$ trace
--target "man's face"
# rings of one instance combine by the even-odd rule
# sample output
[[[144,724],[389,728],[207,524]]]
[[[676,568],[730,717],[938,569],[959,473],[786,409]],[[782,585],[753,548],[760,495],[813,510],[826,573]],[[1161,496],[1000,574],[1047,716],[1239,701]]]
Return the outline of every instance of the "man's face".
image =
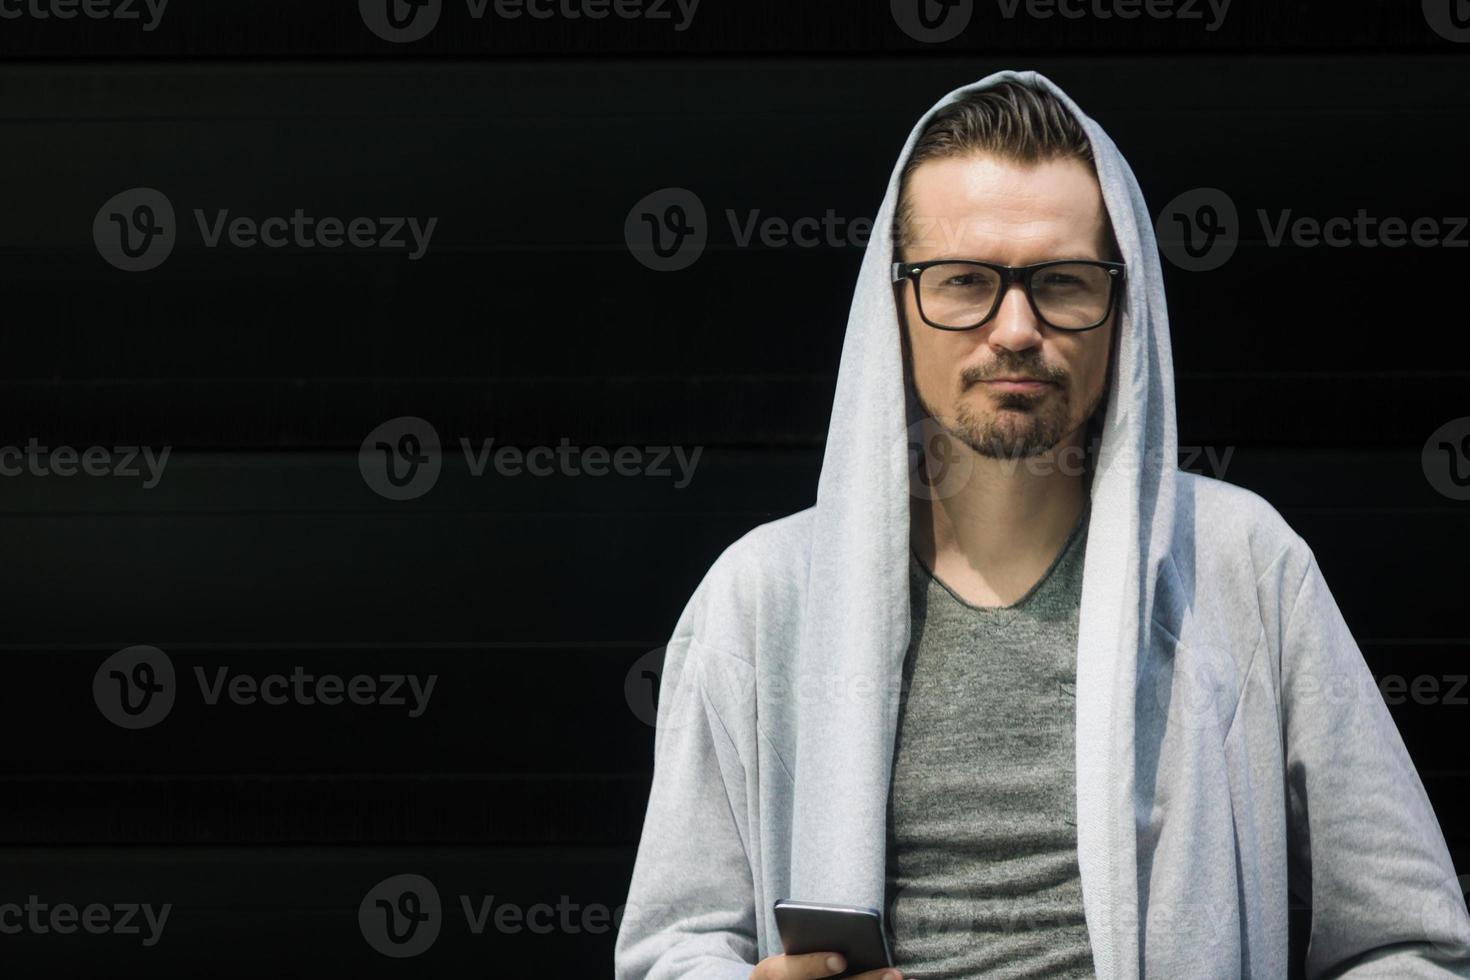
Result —
[[[1046,453],[1079,431],[1100,404],[1106,388],[1108,362],[1116,311],[1100,328],[1071,334],[1038,321],[1019,283],[1009,287],[994,318],[973,331],[943,331],[924,324],[917,309],[913,282],[900,284],[900,312],[909,343],[911,376],[920,403],[951,435],[983,456],[1016,459]],[[1069,157],[1026,166],[987,154],[934,160],[922,164],[911,174],[908,195],[913,217],[902,259],[913,263],[942,258],[985,260],[1015,267],[1058,258],[1107,259],[1108,219],[1097,180],[1085,161]],[[1017,384],[1000,379],[1038,379],[1043,383]]]

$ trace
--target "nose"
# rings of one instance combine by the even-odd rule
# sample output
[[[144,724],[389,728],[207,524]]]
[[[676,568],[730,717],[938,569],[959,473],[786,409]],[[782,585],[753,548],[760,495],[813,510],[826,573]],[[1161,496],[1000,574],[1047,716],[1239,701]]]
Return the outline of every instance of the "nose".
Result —
[[[1023,286],[1019,283],[1010,283],[991,325],[987,339],[990,346],[1015,351],[1025,350],[1040,343],[1042,339],[1041,326],[1028,300]]]

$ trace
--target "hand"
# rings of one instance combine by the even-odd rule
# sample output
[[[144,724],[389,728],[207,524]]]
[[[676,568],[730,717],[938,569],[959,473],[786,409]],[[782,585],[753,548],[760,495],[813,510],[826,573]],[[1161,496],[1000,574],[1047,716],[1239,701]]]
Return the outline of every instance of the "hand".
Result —
[[[769,957],[760,961],[750,976],[750,980],[815,980],[839,975],[846,967],[845,959],[838,953],[812,953],[799,955],[780,955]],[[883,968],[854,975],[850,980],[903,980],[901,973],[893,968]]]

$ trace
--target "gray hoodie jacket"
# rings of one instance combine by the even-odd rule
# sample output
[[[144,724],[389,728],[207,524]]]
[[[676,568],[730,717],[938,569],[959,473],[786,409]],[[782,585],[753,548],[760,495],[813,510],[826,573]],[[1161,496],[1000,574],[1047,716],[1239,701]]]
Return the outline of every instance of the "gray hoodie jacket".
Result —
[[[1145,199],[1126,161],[1106,134],[1048,79],[1033,72],[1002,71],[947,95],[916,124],[894,169],[873,228],[890,227],[900,171],[930,114],[965,93],[1010,78],[1054,91],[1083,124],[1092,144],[1103,197],[1129,271],[1091,500],[1077,648],[1076,786],[1079,865],[1097,976],[1103,980],[1286,976],[1288,891],[1311,905],[1308,977],[1470,977],[1470,920],[1437,819],[1378,691],[1308,546],[1267,502],[1248,490],[1178,470],[1170,340],[1159,256]],[[652,792],[614,956],[618,980],[747,979],[757,961],[782,951],[771,906],[778,898],[882,908],[885,882],[885,816],[904,654],[909,643],[909,428],[918,418],[903,376],[888,234],[876,232],[867,247],[849,316],[815,506],[749,531],[718,558],[686,606],[667,646],[658,704]]]

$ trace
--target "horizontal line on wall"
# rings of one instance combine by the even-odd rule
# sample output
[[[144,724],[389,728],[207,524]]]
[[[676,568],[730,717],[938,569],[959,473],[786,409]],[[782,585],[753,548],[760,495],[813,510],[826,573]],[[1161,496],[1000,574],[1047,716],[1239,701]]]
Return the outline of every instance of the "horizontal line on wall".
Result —
[[[624,639],[600,641],[571,640],[483,641],[456,641],[428,640],[420,642],[350,641],[291,641],[223,642],[150,638],[147,645],[182,651],[220,651],[249,652],[256,649],[265,652],[301,650],[369,650],[454,652],[490,649],[520,650],[531,649],[648,649],[662,645],[662,640],[630,640]],[[107,652],[136,644],[136,640],[120,640],[115,642],[38,644],[21,644],[0,642],[0,651],[16,653]]]
[[[294,385],[314,383],[367,384],[472,384],[507,383],[526,384],[565,381],[596,382],[621,385],[638,382],[691,384],[763,381],[834,381],[836,373],[743,373],[693,374],[672,372],[667,374],[575,374],[451,375],[195,376],[111,377],[107,378],[3,377],[6,385],[22,384],[49,387],[90,387],[163,384],[219,385],[252,384]],[[1302,378],[1323,379],[1346,378],[1470,378],[1470,370],[1281,370],[1261,371],[1174,372],[1175,380],[1212,380]]]

